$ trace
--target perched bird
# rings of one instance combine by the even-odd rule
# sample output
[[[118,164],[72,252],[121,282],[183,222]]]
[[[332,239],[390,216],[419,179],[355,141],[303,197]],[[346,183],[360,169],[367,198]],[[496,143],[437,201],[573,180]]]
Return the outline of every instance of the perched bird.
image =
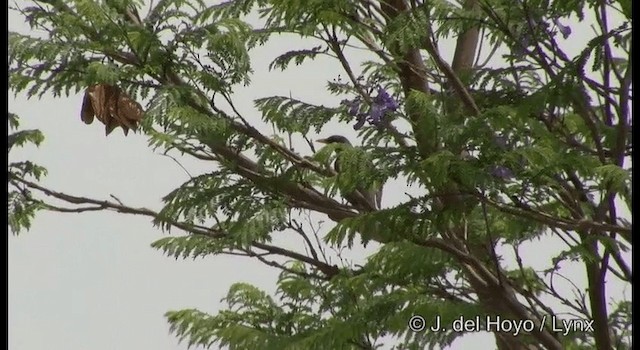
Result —
[[[350,203],[354,206],[360,208],[364,207],[368,209],[379,209],[381,204],[382,192],[382,186],[376,186],[376,188],[368,188],[358,187],[355,192],[347,193],[342,193],[342,196]],[[322,139],[316,140],[316,142],[327,144],[339,144],[343,147],[353,147],[352,145],[346,137],[339,135],[335,135]],[[335,149],[337,156],[334,164],[334,168],[337,173],[341,172],[339,152],[342,150],[340,147]],[[364,199],[366,203],[362,203]],[[372,163],[371,167],[373,167]]]

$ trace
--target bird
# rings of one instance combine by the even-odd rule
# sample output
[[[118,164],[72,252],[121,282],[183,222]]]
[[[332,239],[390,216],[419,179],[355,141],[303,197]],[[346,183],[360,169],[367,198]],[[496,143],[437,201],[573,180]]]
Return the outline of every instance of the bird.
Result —
[[[362,186],[358,186],[356,192],[346,193],[342,193],[342,196],[351,204],[355,207],[375,210],[380,209],[381,205],[382,191],[382,186],[375,186],[372,188],[363,188]],[[335,150],[337,156],[334,165],[335,172],[339,174],[342,170],[340,166],[340,153],[344,147],[353,147],[350,141],[345,137],[341,135],[333,135],[326,138],[316,140],[316,142],[324,144],[339,144],[343,147],[337,147]],[[370,167],[374,167],[372,163]]]

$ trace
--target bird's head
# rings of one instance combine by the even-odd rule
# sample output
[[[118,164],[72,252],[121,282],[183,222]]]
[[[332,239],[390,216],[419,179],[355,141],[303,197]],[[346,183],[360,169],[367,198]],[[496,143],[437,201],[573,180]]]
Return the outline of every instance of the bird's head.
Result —
[[[333,135],[326,138],[316,140],[316,142],[327,144],[337,143],[342,144],[351,145],[351,144],[347,138],[343,136],[339,135]]]

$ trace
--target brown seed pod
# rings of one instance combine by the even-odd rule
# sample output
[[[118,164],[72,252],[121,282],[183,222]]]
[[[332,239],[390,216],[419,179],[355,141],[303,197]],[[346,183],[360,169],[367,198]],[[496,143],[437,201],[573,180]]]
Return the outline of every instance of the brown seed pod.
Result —
[[[105,126],[106,135],[108,135],[119,125],[123,130],[127,136],[129,129],[137,130],[139,121],[143,119],[144,113],[142,106],[125,93],[119,87],[106,84],[99,84],[88,87],[85,91],[81,113],[81,120],[87,124],[91,124],[95,118],[102,122]]]

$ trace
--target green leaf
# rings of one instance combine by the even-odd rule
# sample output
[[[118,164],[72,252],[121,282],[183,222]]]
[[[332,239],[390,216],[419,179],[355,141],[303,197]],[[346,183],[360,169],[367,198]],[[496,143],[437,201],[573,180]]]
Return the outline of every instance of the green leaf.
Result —
[[[599,186],[602,189],[610,189],[617,192],[624,192],[628,191],[630,185],[631,177],[629,171],[626,170],[616,165],[612,164],[607,164],[596,168],[595,173],[600,177]]]
[[[281,96],[273,96],[254,100],[255,105],[262,114],[264,120],[275,125],[278,128],[293,133],[299,133],[305,135],[313,128],[316,133],[320,132],[321,128],[336,114],[336,110],[328,107],[309,104],[295,99]]]

